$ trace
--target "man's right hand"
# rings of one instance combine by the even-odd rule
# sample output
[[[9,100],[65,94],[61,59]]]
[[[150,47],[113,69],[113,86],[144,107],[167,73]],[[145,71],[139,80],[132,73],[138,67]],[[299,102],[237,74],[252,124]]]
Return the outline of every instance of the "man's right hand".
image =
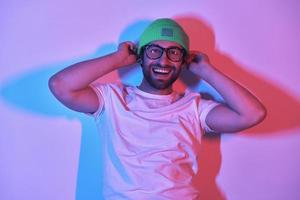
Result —
[[[136,46],[133,42],[127,41],[119,44],[117,52],[116,52],[119,57],[121,61],[120,66],[125,66],[132,65],[136,63],[137,63],[137,57],[136,50],[137,50]]]

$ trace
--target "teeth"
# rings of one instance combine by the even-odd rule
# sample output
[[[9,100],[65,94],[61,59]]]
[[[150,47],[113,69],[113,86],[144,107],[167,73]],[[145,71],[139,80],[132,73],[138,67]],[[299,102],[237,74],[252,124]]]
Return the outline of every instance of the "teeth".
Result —
[[[170,70],[168,69],[158,68],[154,68],[153,70],[154,72],[166,74],[170,72]]]

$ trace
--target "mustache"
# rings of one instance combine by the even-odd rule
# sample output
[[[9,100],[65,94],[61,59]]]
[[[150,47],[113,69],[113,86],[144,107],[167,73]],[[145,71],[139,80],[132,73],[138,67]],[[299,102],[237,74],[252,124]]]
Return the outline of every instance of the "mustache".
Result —
[[[175,69],[175,66],[167,65],[162,65],[158,63],[154,63],[156,64],[150,64],[150,67],[154,67],[163,68],[168,68]]]

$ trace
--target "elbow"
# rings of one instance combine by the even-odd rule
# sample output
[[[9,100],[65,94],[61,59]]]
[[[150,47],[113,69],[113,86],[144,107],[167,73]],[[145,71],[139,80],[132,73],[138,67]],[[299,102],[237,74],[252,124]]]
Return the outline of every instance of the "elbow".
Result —
[[[262,105],[260,105],[259,108],[254,109],[248,116],[249,117],[245,119],[246,123],[248,123],[249,127],[255,126],[256,125],[260,123],[266,118],[267,114],[267,109]]]
[[[256,123],[260,123],[261,122],[265,119],[267,115],[267,111],[265,107],[263,106],[257,111],[256,116]]]
[[[60,99],[67,93],[67,89],[62,78],[58,75],[56,74],[54,75],[50,78],[48,82],[48,86],[53,95],[57,98]]]
[[[57,75],[53,75],[49,80],[48,82],[48,86],[51,92],[56,96],[57,91],[59,91],[60,86],[59,86],[61,81],[59,79]]]
[[[48,86],[50,90],[57,100],[59,101],[66,106],[71,108],[74,103],[74,101],[78,101],[76,99],[77,97],[76,92],[73,91],[70,87],[65,78],[59,74],[55,74],[50,78],[48,82]]]

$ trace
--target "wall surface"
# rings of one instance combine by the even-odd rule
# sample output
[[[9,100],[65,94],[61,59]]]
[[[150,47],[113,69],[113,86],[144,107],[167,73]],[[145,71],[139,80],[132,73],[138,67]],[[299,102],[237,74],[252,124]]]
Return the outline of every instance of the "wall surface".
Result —
[[[141,32],[151,20],[163,17],[173,18],[183,26],[191,37],[191,48],[207,53],[212,63],[225,73],[245,86],[259,97],[268,109],[268,115],[265,121],[256,127],[237,134],[228,134],[204,139],[201,157],[203,176],[199,178],[203,188],[203,199],[218,200],[300,200],[300,155],[300,55],[300,3],[296,0],[230,0],[226,1],[214,0],[160,1],[156,0],[150,1],[135,0],[129,1],[104,1],[88,0],[84,1],[54,0],[39,1],[35,0],[25,1],[10,0],[0,2],[0,148],[0,200],[38,200],[101,199],[101,138],[96,132],[93,119],[85,115],[71,111],[60,104],[49,92],[47,82],[51,75],[69,65],[84,60],[104,55],[115,50],[119,42],[128,40],[135,41]],[[113,72],[98,81],[111,82],[117,80],[131,84],[138,84],[142,78],[138,67]],[[184,76],[175,86],[179,89],[186,87],[199,91],[209,92],[218,97],[214,90],[204,83],[189,84]]]

